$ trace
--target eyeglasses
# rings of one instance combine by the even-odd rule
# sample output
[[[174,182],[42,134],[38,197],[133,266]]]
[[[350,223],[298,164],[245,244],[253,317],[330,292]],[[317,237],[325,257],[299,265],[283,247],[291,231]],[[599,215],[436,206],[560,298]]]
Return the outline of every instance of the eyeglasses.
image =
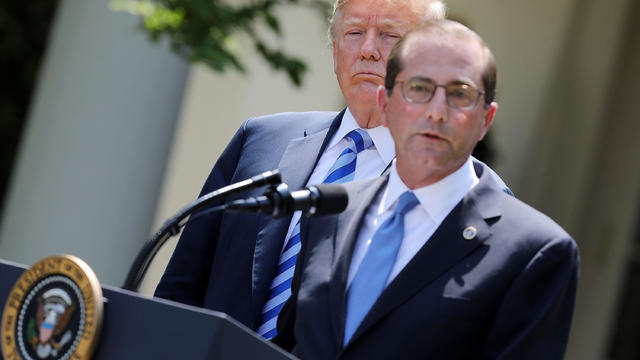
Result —
[[[464,83],[455,82],[444,85],[438,85],[433,80],[419,77],[414,77],[404,81],[396,81],[395,84],[401,84],[402,88],[402,96],[407,102],[416,103],[428,103],[433,97],[438,87],[444,88],[448,105],[452,108],[460,110],[470,110],[476,106],[479,98],[485,94],[471,85]]]

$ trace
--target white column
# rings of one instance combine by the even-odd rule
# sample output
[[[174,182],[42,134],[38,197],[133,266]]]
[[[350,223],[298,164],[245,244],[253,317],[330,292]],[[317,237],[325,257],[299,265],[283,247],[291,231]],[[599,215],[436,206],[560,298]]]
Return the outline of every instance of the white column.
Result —
[[[134,16],[110,11],[107,1],[64,0],[60,3],[16,163],[0,226],[0,257],[29,265],[43,257],[58,253],[69,253],[81,257],[90,264],[102,282],[120,285],[134,256],[148,237],[182,95],[188,65],[168,50],[168,46],[151,44],[146,34],[139,29],[139,20]]]

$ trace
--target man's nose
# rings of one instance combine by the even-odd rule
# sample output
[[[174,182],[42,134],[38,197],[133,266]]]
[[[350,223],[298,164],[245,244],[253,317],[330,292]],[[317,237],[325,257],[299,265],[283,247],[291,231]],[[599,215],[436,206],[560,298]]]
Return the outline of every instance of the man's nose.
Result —
[[[435,121],[440,121],[445,122],[447,119],[448,107],[445,88],[437,87],[433,96],[430,100],[426,105],[426,115],[427,119]]]
[[[360,51],[360,56],[361,60],[370,61],[378,61],[381,55],[378,46],[378,36],[376,31],[371,29],[366,32],[365,37],[361,46]]]

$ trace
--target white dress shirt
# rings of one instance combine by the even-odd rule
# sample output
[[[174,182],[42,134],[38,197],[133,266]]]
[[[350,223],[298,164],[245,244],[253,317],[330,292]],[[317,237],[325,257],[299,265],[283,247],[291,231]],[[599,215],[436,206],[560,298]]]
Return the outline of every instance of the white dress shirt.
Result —
[[[361,152],[357,155],[356,168],[354,176],[354,180],[364,179],[377,177],[381,175],[395,157],[395,149],[393,140],[388,129],[382,126],[378,126],[377,128],[365,129],[373,141],[373,145],[369,148]],[[359,128],[358,124],[348,108],[347,107],[340,126],[331,139],[313,171],[306,186],[316,185],[322,183],[328,172],[339,156],[348,146],[349,141],[344,137],[352,130]],[[286,235],[284,245],[290,237],[295,226],[301,217],[301,211],[294,212]]]
[[[474,170],[471,157],[459,169],[436,183],[413,190],[420,203],[405,215],[405,221],[404,237],[401,244],[394,264],[387,280],[386,286],[393,280],[429,239],[445,218],[463,198],[479,181]],[[349,270],[347,288],[351,283],[356,274],[358,268],[365,256],[375,232],[378,228],[392,213],[401,194],[410,190],[398,176],[395,161],[392,166],[388,183],[383,192],[369,205],[364,221],[357,238]]]

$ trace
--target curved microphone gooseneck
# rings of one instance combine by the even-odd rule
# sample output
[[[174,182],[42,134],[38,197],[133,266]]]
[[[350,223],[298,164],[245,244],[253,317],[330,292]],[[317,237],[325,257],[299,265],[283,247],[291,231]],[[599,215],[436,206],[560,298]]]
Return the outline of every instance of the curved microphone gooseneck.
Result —
[[[191,214],[194,214],[193,219],[200,216],[225,209],[225,205],[208,208],[212,203],[230,195],[245,191],[254,188],[266,185],[274,186],[281,183],[281,177],[278,169],[270,171],[264,172],[256,176],[224,187],[210,193],[204,195],[182,209],[175,215],[164,223],[163,225],[149,241],[141,249],[129,270],[127,277],[122,287],[124,289],[133,291],[137,291],[152,260],[163,244],[171,237],[178,234],[180,230],[186,223],[185,218]]]

